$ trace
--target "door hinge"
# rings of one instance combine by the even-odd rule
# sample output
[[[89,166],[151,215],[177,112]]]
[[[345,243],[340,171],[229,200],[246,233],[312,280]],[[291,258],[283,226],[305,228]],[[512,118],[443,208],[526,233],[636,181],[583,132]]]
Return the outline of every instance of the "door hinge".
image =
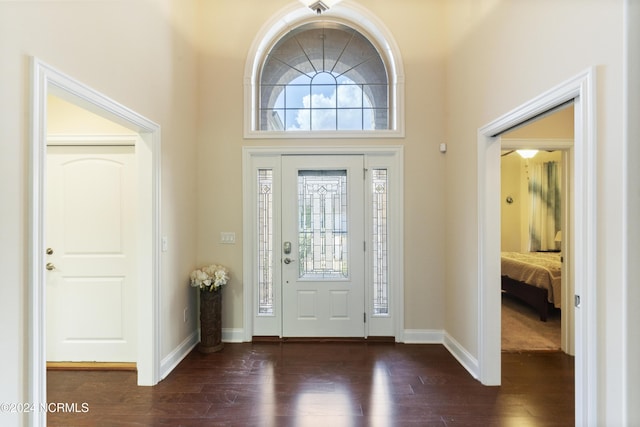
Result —
[[[574,304],[576,308],[579,308],[581,303],[581,300],[580,295],[574,295]]]
[[[366,179],[366,174],[368,170],[367,168],[363,168],[363,179]]]
[[[363,241],[363,251],[367,252],[366,251],[366,241]]]
[[[366,313],[367,312],[363,313],[363,322],[366,323]]]

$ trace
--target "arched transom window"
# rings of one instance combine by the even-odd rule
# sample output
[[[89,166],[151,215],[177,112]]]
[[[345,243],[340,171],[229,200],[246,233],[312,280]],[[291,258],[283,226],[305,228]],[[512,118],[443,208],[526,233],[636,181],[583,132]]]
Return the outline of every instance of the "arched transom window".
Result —
[[[390,129],[389,80],[386,66],[376,47],[361,33],[343,24],[324,22],[315,22],[302,25],[289,32],[276,43],[266,56],[260,75],[259,101],[259,130],[266,131],[358,131],[385,130]]]

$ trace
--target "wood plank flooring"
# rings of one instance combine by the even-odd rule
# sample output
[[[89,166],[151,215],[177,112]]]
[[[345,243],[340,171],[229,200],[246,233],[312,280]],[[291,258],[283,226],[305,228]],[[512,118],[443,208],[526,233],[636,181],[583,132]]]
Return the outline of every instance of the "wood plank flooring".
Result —
[[[56,412],[48,414],[48,426],[322,426],[574,426],[574,360],[565,354],[552,352],[503,354],[503,385],[499,387],[483,387],[440,345],[412,345],[381,343],[324,343],[258,343],[226,344],[222,352],[204,355],[194,351],[164,380],[155,387],[137,387],[135,372],[49,371],[48,376],[48,402],[77,403],[78,412]],[[82,413],[83,402],[88,410]]]

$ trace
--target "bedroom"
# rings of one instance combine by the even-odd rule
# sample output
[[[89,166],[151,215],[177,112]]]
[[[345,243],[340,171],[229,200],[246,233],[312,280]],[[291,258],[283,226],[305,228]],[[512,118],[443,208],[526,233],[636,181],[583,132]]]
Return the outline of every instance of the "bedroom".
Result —
[[[573,138],[573,106],[569,105],[505,135],[502,141],[501,166],[501,215],[502,287],[503,351],[546,350],[560,350],[573,355],[573,311],[561,307],[569,307],[572,284],[570,276],[571,254],[567,241],[562,242],[563,231],[572,223],[569,206],[571,191],[565,190],[572,187],[570,182]],[[526,159],[523,149],[533,149]],[[528,282],[534,286],[528,286],[521,282]]]

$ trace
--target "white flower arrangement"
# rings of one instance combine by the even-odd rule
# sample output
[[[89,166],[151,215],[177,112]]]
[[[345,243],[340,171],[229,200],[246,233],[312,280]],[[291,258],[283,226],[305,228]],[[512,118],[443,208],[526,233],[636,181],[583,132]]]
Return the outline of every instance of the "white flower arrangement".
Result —
[[[226,284],[229,279],[229,273],[227,268],[216,264],[211,264],[211,265],[192,271],[190,275],[190,286],[199,288],[203,290],[207,290],[211,292]]]

